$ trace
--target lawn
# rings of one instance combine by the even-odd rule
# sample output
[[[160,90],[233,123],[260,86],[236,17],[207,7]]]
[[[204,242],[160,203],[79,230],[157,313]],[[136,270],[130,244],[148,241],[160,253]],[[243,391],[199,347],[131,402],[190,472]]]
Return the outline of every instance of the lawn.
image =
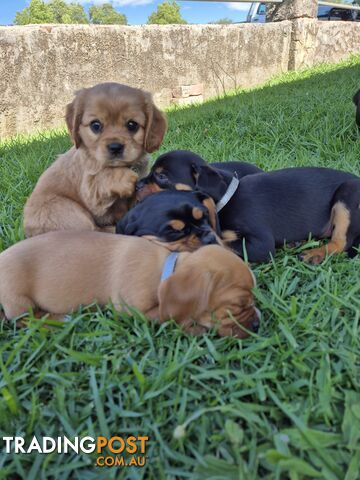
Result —
[[[94,457],[88,454],[10,455],[0,452],[0,479],[187,479],[295,479],[357,480],[360,476],[360,256],[350,260],[344,255],[328,259],[319,267],[302,264],[297,258],[298,249],[287,248],[279,252],[271,263],[253,267],[258,283],[256,298],[263,317],[259,334],[245,340],[218,338],[212,333],[196,338],[185,335],[172,321],[160,326],[150,324],[140,313],[120,317],[111,307],[79,310],[70,322],[48,331],[37,320],[21,331],[0,322],[0,436],[77,436],[148,435],[150,439],[145,468],[94,467]],[[194,107],[169,111],[169,131],[159,153],[178,148],[192,149],[210,161],[237,159],[251,162],[267,170],[290,166],[315,165],[339,168],[360,174],[360,135],[355,125],[352,96],[360,85],[360,56],[343,63],[281,76],[258,88],[241,92]],[[38,177],[57,155],[67,150],[71,143],[64,129],[0,143],[0,250],[23,238],[22,208]]]

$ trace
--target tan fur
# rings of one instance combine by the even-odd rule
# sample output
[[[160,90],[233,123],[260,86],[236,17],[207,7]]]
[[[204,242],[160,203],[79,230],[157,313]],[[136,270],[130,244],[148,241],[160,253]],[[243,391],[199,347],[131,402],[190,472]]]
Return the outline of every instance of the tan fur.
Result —
[[[148,183],[146,184],[137,192],[136,197],[138,201],[140,201],[150,194],[155,193],[166,190],[167,189],[162,189],[157,183],[153,182],[154,183]],[[192,188],[189,186],[181,183],[177,183],[176,185],[175,183],[175,189],[181,191],[192,191]],[[160,173],[163,171],[163,167],[158,167],[155,171],[155,172]]]
[[[192,216],[197,220],[201,219],[203,216],[203,211],[200,209],[196,207],[193,207],[192,212]]]
[[[156,237],[151,235],[144,235],[142,238],[148,239],[154,243],[162,246],[166,246],[169,251],[178,252],[193,252],[202,247],[203,246],[199,237],[194,234],[189,234],[178,240],[169,242],[164,242],[160,240]],[[222,245],[221,241],[222,240],[218,239],[220,245]]]
[[[169,253],[168,249],[143,238],[109,234],[97,232],[62,232],[49,233],[22,241],[0,254],[0,300],[7,318],[15,318],[25,313],[31,308],[36,312],[44,312],[56,317],[70,313],[80,306],[95,302],[106,305],[110,300],[119,311],[129,306],[135,307],[151,318],[164,321],[172,317],[188,331],[195,333],[218,325],[220,335],[247,336],[241,326],[251,330],[251,321],[258,319],[251,291],[254,283],[250,270],[243,261],[231,252],[219,246],[205,246],[193,253],[180,253],[175,271],[167,280],[160,282],[164,262]]]
[[[112,83],[106,83],[78,91],[75,98],[66,108],[66,122],[74,144],[73,148],[58,158],[41,176],[24,208],[24,224],[25,232],[28,237],[56,230],[100,230],[117,222],[132,205],[135,199],[135,184],[138,176],[145,173],[147,162],[147,152],[152,152],[160,146],[167,127],[165,117],[154,105],[149,93],[123,85]],[[125,146],[122,156],[112,157],[106,147],[111,143],[119,143]],[[102,132],[95,134],[89,126],[93,120],[99,120],[103,126]],[[130,120],[137,122],[140,126],[138,132],[130,132],[125,125]]]
[[[145,235],[141,238],[147,239],[159,245],[166,246],[167,249],[174,252],[193,252],[202,247],[203,245],[200,238],[195,234],[189,234],[191,235],[186,235],[182,238],[178,240],[167,242],[165,242],[152,235]],[[215,232],[213,232],[217,240],[217,244],[225,248],[230,250],[230,249]],[[179,220],[175,220],[176,223]]]
[[[192,188],[188,185],[181,183],[176,183],[175,185],[175,189],[181,191],[192,191]]]
[[[142,189],[136,193],[136,200],[139,201],[140,201],[150,194],[159,192],[164,190],[165,189],[161,189],[156,183],[147,183]]]
[[[238,240],[238,237],[235,231],[229,230],[223,230],[221,236],[222,238],[225,243],[229,243]]]
[[[194,334],[198,334],[211,328],[217,327],[220,336],[235,336],[241,338],[248,336],[244,328],[252,330],[251,324],[255,319],[260,320],[259,315],[254,306],[254,299],[251,291],[254,286],[253,274],[243,261],[232,252],[217,246],[208,246],[198,250],[189,257],[187,262],[180,263],[173,275],[159,285],[160,322],[172,317],[183,325],[184,329]]]
[[[341,202],[337,202],[332,208],[331,217],[331,225],[333,230],[330,242],[322,247],[312,249],[304,251],[301,256],[304,261],[314,264],[320,264],[325,258],[327,254],[332,254],[344,252],[346,245],[346,239],[348,228],[350,224],[350,213],[345,204]]]
[[[208,209],[209,213],[209,217],[210,223],[214,231],[218,230],[217,229],[217,224],[216,217],[217,215],[216,210],[216,206],[212,198],[209,197],[202,202],[204,206]]]
[[[184,229],[185,228],[185,224],[182,220],[178,220],[174,219],[176,220],[171,220],[169,223],[172,228],[179,231]]]

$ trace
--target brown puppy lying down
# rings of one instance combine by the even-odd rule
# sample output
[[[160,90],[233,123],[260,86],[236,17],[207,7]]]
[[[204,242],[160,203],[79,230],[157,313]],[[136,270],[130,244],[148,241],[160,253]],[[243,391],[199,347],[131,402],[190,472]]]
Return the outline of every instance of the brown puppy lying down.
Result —
[[[81,305],[89,304],[95,301],[102,305],[111,301],[118,310],[124,309],[126,305],[137,308],[150,318],[162,322],[173,317],[187,332],[198,334],[217,325],[220,336],[232,335],[242,338],[248,335],[241,327],[254,331],[259,328],[259,315],[254,306],[252,291],[254,280],[252,273],[245,263],[232,252],[217,245],[205,246],[192,253],[184,252],[179,254],[174,273],[161,282],[161,274],[170,250],[143,238],[95,232],[53,232],[19,242],[0,254],[0,302],[8,319],[16,318],[33,308],[39,314],[49,313],[51,318],[58,318],[77,309]]]
[[[123,85],[114,83],[106,83],[80,90],[72,103],[66,107],[66,120],[74,145],[68,152],[60,156],[41,176],[25,206],[24,215],[25,235],[29,237],[50,231],[61,230],[100,230],[115,224],[129,208],[133,199],[137,177],[145,173],[147,162],[147,152],[152,152],[160,146],[167,126],[165,117],[155,106],[149,93]]]

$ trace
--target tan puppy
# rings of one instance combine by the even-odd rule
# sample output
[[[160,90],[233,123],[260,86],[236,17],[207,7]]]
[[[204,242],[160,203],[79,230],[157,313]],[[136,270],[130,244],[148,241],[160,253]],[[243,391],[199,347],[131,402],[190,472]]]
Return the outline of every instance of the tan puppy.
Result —
[[[80,90],[72,103],[66,107],[66,120],[74,145],[68,152],[60,156],[41,176],[24,209],[24,228],[27,237],[57,230],[100,230],[115,224],[129,208],[134,196],[136,179],[145,172],[147,161],[147,152],[152,152],[159,147],[163,139],[167,126],[165,116],[155,107],[150,94],[141,90],[114,83],[104,83],[93,87]]]
[[[219,334],[223,336],[232,335],[240,338],[248,336],[242,327],[256,332],[260,323],[251,290],[254,286],[254,277],[244,262],[232,252],[217,245],[205,246],[192,253],[180,252],[174,273],[164,281],[160,281],[162,269],[170,250],[143,238],[92,232],[53,232],[19,242],[0,255],[0,302],[8,319],[16,318],[32,308],[40,314],[49,312],[51,317],[62,316],[75,310],[80,306],[95,302],[106,305],[110,300],[119,311],[126,305],[137,308],[150,318],[157,319],[162,322],[172,317],[190,333],[200,333],[217,325]]]

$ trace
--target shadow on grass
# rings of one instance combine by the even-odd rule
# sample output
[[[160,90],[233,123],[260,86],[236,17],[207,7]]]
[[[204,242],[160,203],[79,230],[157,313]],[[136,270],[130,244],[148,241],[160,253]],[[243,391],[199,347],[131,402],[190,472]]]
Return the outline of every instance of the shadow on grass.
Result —
[[[352,102],[352,97],[360,85],[360,59],[356,58],[336,70],[336,66],[320,67],[314,70],[283,75],[257,88],[210,101],[200,106],[170,112],[170,131],[160,151],[166,151],[170,145],[195,150],[209,161],[237,159],[253,163],[267,170],[292,166],[307,165],[332,166],[352,170],[357,163],[353,157],[354,150],[358,146],[359,134],[355,122],[355,107]]]

